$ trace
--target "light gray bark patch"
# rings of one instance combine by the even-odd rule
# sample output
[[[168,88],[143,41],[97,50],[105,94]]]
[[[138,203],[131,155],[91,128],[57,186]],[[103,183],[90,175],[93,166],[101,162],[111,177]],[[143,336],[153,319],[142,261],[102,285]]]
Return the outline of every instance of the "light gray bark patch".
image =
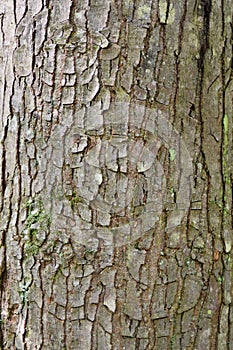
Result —
[[[14,51],[13,60],[15,68],[16,74],[20,77],[26,76],[30,75],[32,66],[32,53],[31,49],[27,44],[23,44]]]
[[[127,284],[127,294],[125,306],[124,311],[126,315],[135,320],[141,320],[142,318],[142,314],[140,302],[140,291],[137,286],[137,284],[135,281],[131,280],[129,280]]]
[[[202,287],[202,282],[199,280],[191,277],[187,277],[186,279],[185,277],[184,289],[183,291],[179,309],[178,312],[180,313],[188,310],[194,307],[197,303],[200,296],[201,291]]]

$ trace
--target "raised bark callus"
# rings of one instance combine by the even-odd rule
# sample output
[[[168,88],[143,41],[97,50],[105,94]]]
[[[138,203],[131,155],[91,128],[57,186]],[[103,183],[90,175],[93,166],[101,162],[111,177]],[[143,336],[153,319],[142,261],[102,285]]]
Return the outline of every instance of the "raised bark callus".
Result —
[[[233,349],[232,318],[232,72],[232,1],[156,1],[77,1],[14,1],[2,0],[0,4],[0,104],[1,117],[0,138],[1,165],[0,169],[1,187],[0,205],[1,349],[163,349]]]

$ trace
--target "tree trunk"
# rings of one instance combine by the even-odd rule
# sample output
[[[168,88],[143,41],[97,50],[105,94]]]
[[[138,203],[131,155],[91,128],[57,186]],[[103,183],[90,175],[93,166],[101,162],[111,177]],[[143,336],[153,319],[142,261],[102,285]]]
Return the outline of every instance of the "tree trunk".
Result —
[[[163,349],[233,349],[232,266],[232,96],[233,13],[231,0],[135,0],[57,1],[53,0],[21,1],[2,0],[0,4],[1,80],[0,93],[1,126],[0,130],[1,178],[0,218],[1,242],[0,251],[1,285],[1,349],[114,349]]]

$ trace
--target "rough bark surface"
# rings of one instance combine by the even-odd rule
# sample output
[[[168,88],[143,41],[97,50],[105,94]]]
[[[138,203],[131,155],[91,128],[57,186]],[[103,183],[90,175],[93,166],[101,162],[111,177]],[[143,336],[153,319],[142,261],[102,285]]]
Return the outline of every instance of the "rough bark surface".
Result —
[[[174,349],[233,349],[232,266],[232,120],[233,18],[231,0],[93,0],[1,0],[0,5],[0,108],[1,114],[0,143],[1,168],[0,224],[1,322],[0,340],[2,349],[114,349],[157,349],[161,350]]]

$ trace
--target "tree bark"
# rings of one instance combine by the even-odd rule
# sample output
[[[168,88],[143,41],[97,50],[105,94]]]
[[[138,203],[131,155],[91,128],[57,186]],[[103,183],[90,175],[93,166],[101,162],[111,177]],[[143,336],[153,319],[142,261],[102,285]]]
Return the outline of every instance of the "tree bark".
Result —
[[[233,350],[232,267],[232,122],[233,16],[231,0],[135,0],[57,1],[53,0],[23,1],[2,0],[0,4],[0,107],[1,115],[0,142],[1,168],[0,225],[1,321],[0,340],[2,349],[133,349],[214,349]]]

